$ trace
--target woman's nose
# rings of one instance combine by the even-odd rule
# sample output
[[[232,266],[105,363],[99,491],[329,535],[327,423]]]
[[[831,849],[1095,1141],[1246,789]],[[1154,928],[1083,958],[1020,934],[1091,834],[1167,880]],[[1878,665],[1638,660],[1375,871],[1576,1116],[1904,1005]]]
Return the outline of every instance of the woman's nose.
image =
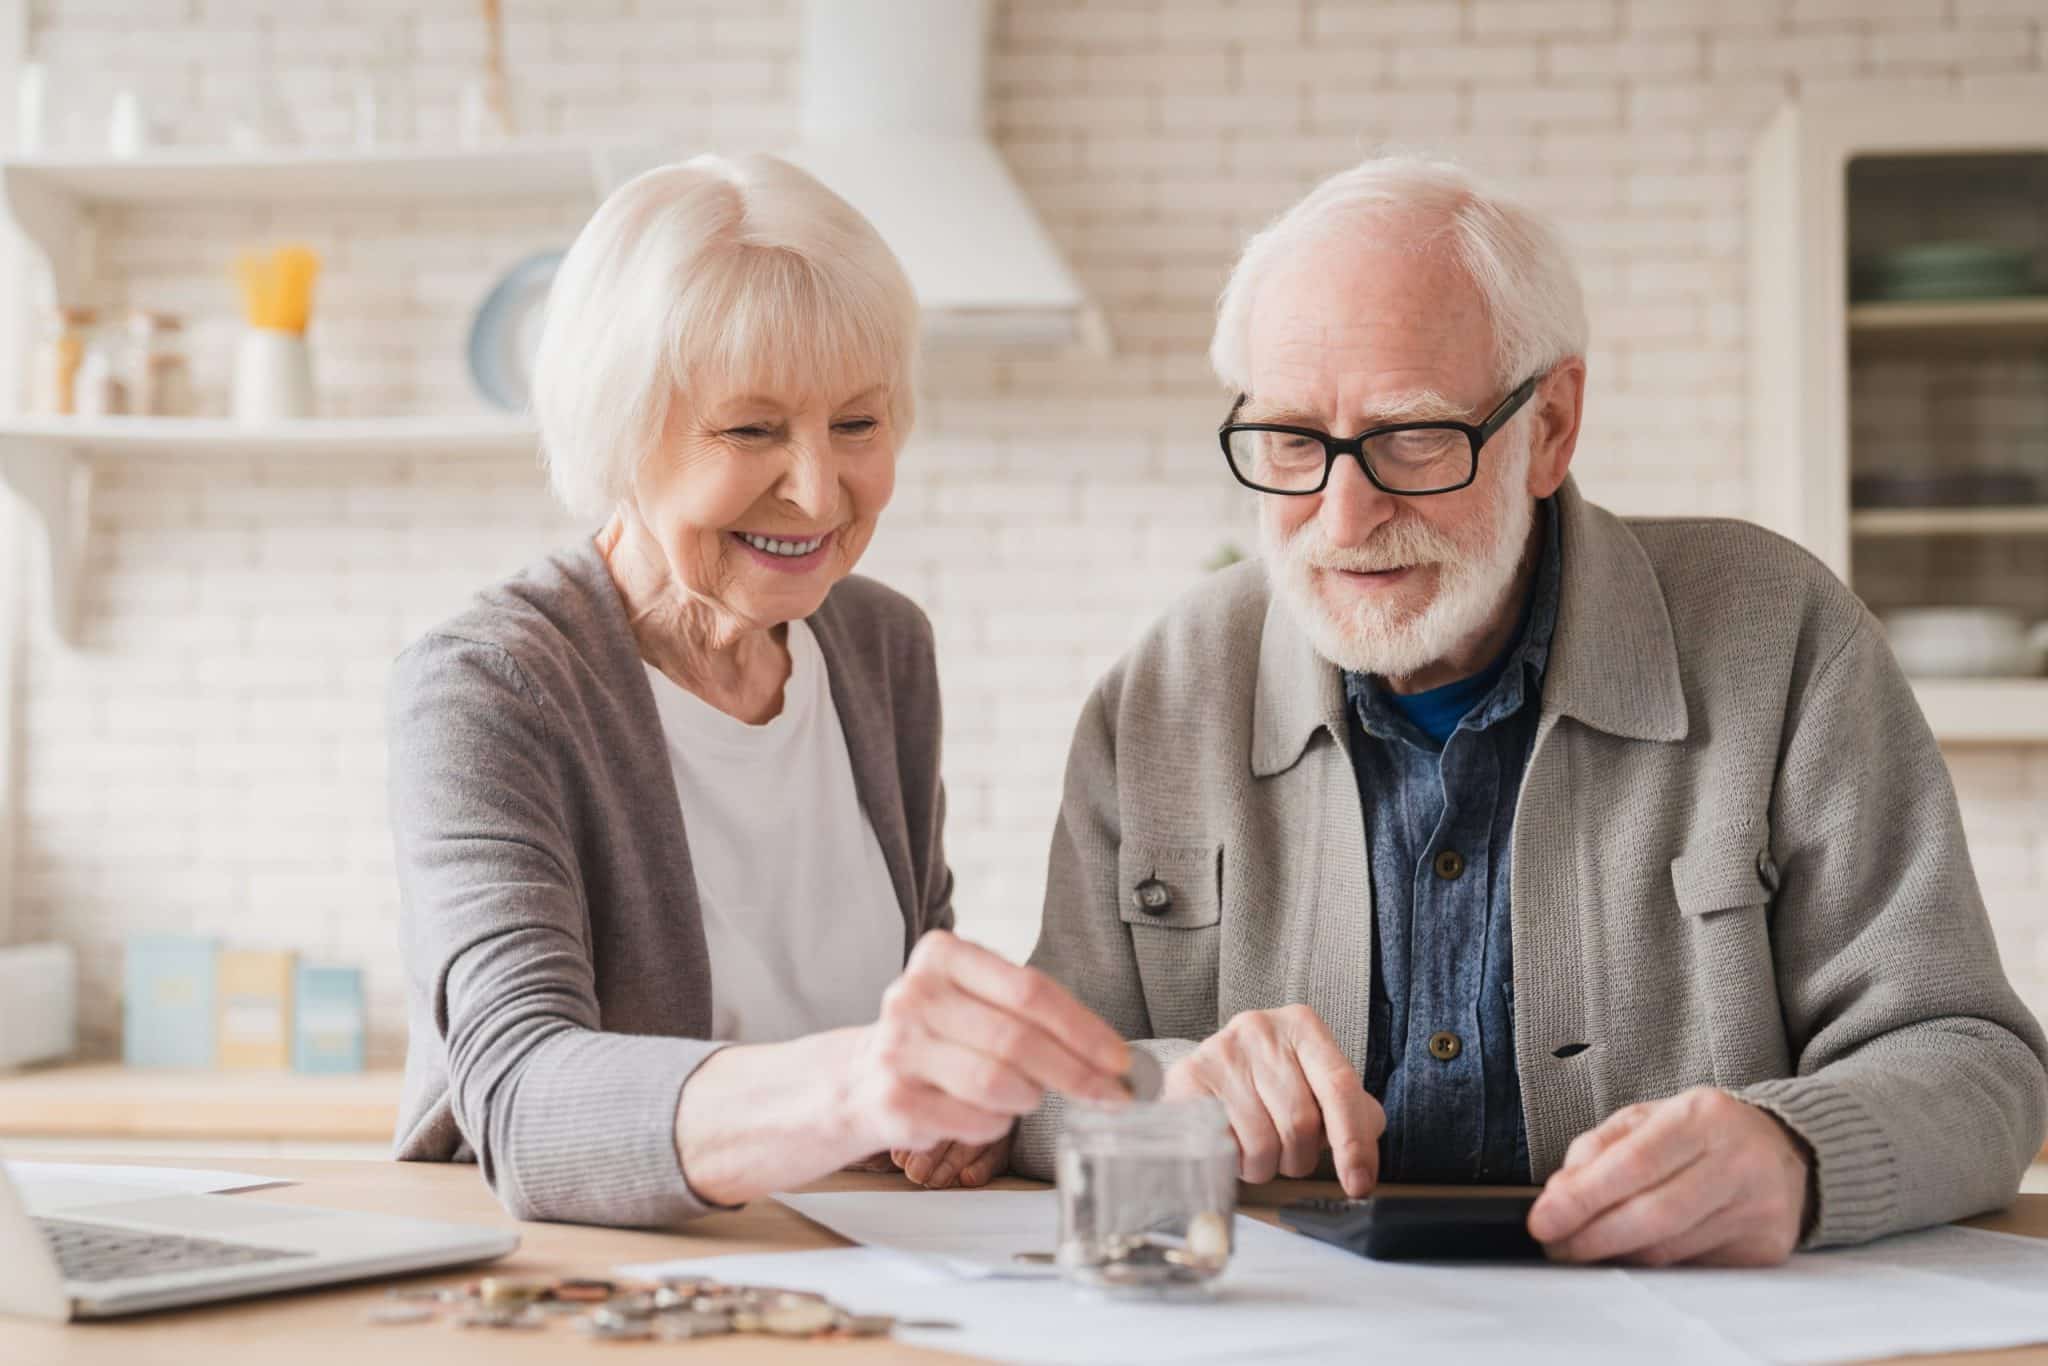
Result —
[[[808,517],[821,517],[830,510],[836,498],[837,473],[836,462],[829,440],[815,439],[807,433],[793,437],[789,447],[789,462],[777,489],[778,496]]]

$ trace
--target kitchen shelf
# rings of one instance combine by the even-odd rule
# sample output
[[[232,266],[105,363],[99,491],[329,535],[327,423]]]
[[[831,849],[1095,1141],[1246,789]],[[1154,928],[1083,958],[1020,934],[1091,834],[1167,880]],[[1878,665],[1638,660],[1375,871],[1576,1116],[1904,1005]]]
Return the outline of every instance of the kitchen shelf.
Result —
[[[1987,342],[2038,340],[2048,344],[2048,296],[1965,300],[1868,302],[1850,305],[1846,313],[1852,342],[1868,345],[1927,344],[1972,346]]]
[[[1944,742],[2048,742],[2048,678],[2022,678],[2014,679],[1915,679],[1914,690],[1935,735]]]
[[[597,199],[626,177],[668,158],[656,147],[622,142],[523,141],[469,150],[300,148],[245,153],[218,149],[162,149],[137,158],[34,156],[0,157],[0,200],[49,267],[58,301],[76,299],[90,263],[90,222],[94,211],[107,207],[171,204],[440,200],[476,201],[519,196],[560,195]]]
[[[1853,535],[1885,538],[1948,535],[2048,535],[2048,505],[2036,506],[1929,508],[1880,508],[1852,510],[1850,523]]]
[[[516,417],[481,415],[368,419],[316,419],[252,426],[221,419],[111,418],[0,418],[0,480],[13,490],[42,526],[52,622],[60,639],[73,640],[88,532],[93,460],[99,458],[149,459],[211,454],[239,454],[269,458],[340,460],[386,456],[441,457],[506,454],[537,447],[538,436],[529,421]]]

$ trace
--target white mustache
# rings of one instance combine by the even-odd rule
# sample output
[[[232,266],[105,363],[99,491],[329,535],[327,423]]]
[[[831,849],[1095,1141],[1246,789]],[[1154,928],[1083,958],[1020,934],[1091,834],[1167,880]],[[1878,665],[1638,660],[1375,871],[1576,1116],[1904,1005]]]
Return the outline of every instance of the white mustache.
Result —
[[[1451,538],[1425,523],[1405,520],[1389,523],[1360,546],[1340,547],[1329,543],[1318,523],[1303,527],[1287,544],[1288,557],[1300,566],[1355,572],[1380,572],[1429,563],[1455,563],[1465,558],[1461,547]]]

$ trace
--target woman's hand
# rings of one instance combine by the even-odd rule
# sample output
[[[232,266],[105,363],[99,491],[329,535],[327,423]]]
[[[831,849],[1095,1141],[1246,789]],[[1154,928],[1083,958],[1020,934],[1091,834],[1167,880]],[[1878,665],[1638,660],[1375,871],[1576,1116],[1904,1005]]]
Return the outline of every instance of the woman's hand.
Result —
[[[946,1141],[924,1151],[894,1150],[888,1156],[910,1181],[930,1189],[946,1189],[957,1185],[968,1188],[980,1187],[1007,1170],[1013,1135],[1007,1134],[993,1143],[979,1145],[960,1141]]]
[[[679,1168],[695,1195],[709,1203],[735,1206],[882,1153],[938,1153],[926,1177],[935,1177],[946,1153],[957,1153],[960,1169],[992,1173],[1007,1162],[1008,1136],[1016,1116],[1032,1111],[1048,1088],[1088,1099],[1114,1101],[1125,1095],[1120,1079],[1131,1062],[1127,1043],[1051,979],[942,931],[920,939],[902,976],[887,990],[878,1022],[770,1044],[725,1047],[707,1058],[683,1086],[674,1127]]]
[[[884,1148],[909,1154],[957,1143],[981,1150],[1005,1141],[1016,1118],[1035,1109],[1048,1089],[1103,1103],[1125,1099],[1121,1078],[1129,1065],[1129,1047],[1118,1034],[1045,974],[1017,965],[942,930],[920,938],[902,975],[885,993],[880,1019],[860,1032],[841,1103],[864,1152]],[[986,1150],[961,1163],[986,1162]]]

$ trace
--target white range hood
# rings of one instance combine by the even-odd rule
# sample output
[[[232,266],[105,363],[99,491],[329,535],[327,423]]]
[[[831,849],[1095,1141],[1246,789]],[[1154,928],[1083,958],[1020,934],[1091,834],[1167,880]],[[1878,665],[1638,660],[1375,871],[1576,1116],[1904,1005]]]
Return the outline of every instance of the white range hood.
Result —
[[[1016,184],[984,130],[989,0],[803,0],[800,142],[786,154],[865,214],[902,261],[925,313],[927,335],[936,339],[1109,349],[1107,329]]]

